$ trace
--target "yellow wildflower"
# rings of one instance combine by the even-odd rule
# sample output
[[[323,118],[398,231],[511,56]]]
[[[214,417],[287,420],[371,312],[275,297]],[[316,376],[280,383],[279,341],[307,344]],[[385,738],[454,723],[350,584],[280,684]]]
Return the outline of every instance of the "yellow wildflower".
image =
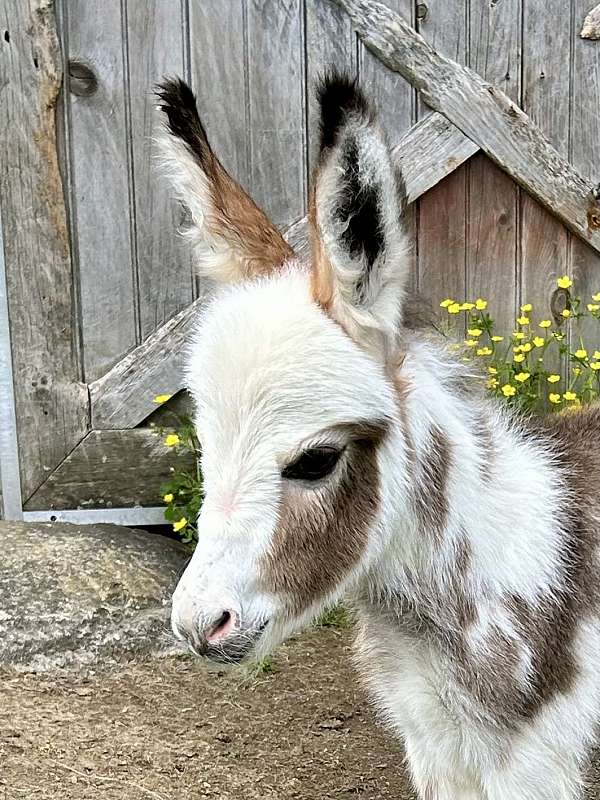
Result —
[[[492,349],[486,346],[486,347],[481,348],[477,349],[476,354],[479,356],[487,356],[492,355]]]
[[[165,439],[164,444],[169,447],[177,446],[180,442],[180,437],[175,433],[173,434],[168,434]]]
[[[518,363],[522,363],[525,359],[525,355],[523,354],[518,354],[514,355],[514,362]]]
[[[581,348],[574,352],[574,356],[577,358],[581,359],[585,359],[587,356],[587,352],[585,349]]]
[[[599,293],[592,295],[592,300],[596,302],[600,302],[600,293]]]
[[[445,299],[440,303],[440,307],[443,308],[447,308],[455,302],[452,299],[448,298],[446,299]]]
[[[532,304],[528,303],[526,303],[520,307],[520,309],[523,313],[527,313],[532,312],[533,308]]]
[[[488,373],[492,375],[497,375],[498,373],[498,372],[497,368],[493,366],[489,366],[488,369]]]
[[[522,372],[515,375],[515,380],[516,380],[522,383],[529,379],[530,377],[530,373],[526,372]]]
[[[478,298],[475,303],[475,308],[478,310],[485,310],[487,307],[487,301],[481,298]]]
[[[522,352],[522,346],[520,345],[513,347],[513,351],[514,353],[518,353]]]
[[[595,312],[599,310],[600,310],[600,305],[596,304],[589,303],[588,305],[587,303],[587,310],[591,312]]]
[[[521,340],[525,338],[525,333],[519,331],[515,331],[514,333],[513,331],[513,338],[519,340]]]
[[[543,328],[547,328],[551,327],[551,323],[552,324],[550,320],[543,320],[539,322],[539,327]]]
[[[492,378],[488,379],[487,384],[486,384],[488,389],[494,389],[498,387],[499,382],[497,378]]]
[[[600,351],[596,350],[593,355],[593,359],[596,360],[600,360]]]
[[[559,394],[554,393],[550,393],[549,396],[549,401],[552,403],[556,404],[560,404],[561,402],[561,398]]]
[[[572,285],[572,280],[567,276],[569,275],[565,275],[557,279],[557,284],[559,288],[565,289],[569,289]]]
[[[555,332],[552,334],[553,338],[557,341],[562,341],[564,338],[564,334],[562,334],[558,332]]]
[[[468,339],[470,340],[465,340],[465,345],[468,347],[475,347],[478,343],[477,341],[473,339]]]
[[[467,334],[472,337],[478,337],[484,332],[480,329],[476,328],[472,329],[467,329]]]
[[[174,532],[178,532],[184,528],[188,523],[187,518],[183,517],[177,521],[173,523],[173,528]]]
[[[563,398],[568,401],[575,401],[578,399],[576,393],[571,391],[566,391],[568,392],[563,393]]]
[[[510,384],[505,384],[502,388],[501,390],[503,394],[507,397],[511,397],[515,395],[517,391],[515,387]]]
[[[464,311],[468,310],[472,310],[475,306],[475,304],[471,302],[465,302],[460,306],[460,310]]]
[[[533,342],[534,346],[537,347],[541,347],[545,344],[545,340],[541,337],[534,337]]]
[[[550,383],[556,383],[560,381],[561,377],[561,376],[556,374],[552,374],[548,376],[547,381]]]
[[[461,309],[460,304],[456,303],[451,303],[447,308],[448,313],[452,314],[456,314],[460,312]]]
[[[571,316],[571,312],[570,309],[564,309],[561,313],[564,318],[568,318]]]
[[[533,346],[532,345],[531,343],[526,343],[522,345],[521,346],[521,351],[526,353],[531,351]]]
[[[580,367],[574,367],[572,370],[572,371],[575,376],[579,376],[581,374],[582,370]]]
[[[172,493],[168,493],[163,496],[163,501],[168,504],[172,502],[174,498],[174,496]]]
[[[592,370],[596,371],[600,370],[600,361],[593,361],[595,362],[591,362],[590,365],[589,365]]]
[[[491,341],[496,342],[500,342],[504,340],[504,337],[499,335],[495,335],[491,337]]]
[[[530,323],[530,319],[526,316],[521,316],[516,320],[518,325],[529,325]]]
[[[158,394],[160,395],[156,395],[153,399],[154,403],[159,404],[163,404],[169,400],[172,396],[171,394]]]

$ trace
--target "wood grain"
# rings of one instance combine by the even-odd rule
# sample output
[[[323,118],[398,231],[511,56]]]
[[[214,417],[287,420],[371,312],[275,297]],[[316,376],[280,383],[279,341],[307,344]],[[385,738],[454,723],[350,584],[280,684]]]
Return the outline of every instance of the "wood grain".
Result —
[[[163,438],[152,429],[142,428],[131,430],[91,431],[50,476],[25,505],[25,510],[35,510],[81,508],[102,508],[138,506],[155,506],[160,504],[160,486],[170,477],[170,467],[190,470],[194,468],[194,460],[190,453],[178,453],[163,444]]]
[[[55,119],[56,104],[62,79],[61,55],[56,32],[53,4],[42,0],[32,0],[28,3],[7,0],[0,8],[1,97],[0,132],[0,194],[12,352],[12,360],[21,470],[21,488],[24,499],[30,496],[82,437],[87,429],[87,393],[80,381],[73,303],[72,269],[63,190],[57,159]]]
[[[70,0],[64,5],[69,60],[79,60],[92,70],[98,82],[97,89],[89,95],[74,95],[66,84],[70,132],[74,232],[81,305],[81,321],[86,381],[94,380],[108,369],[137,342],[135,266],[132,244],[134,226],[125,91],[126,65],[124,61],[123,30],[120,0],[109,0],[103,3],[90,3],[85,0]]]
[[[472,298],[483,297],[488,299],[499,332],[506,333],[512,331],[518,307],[518,289],[520,274],[517,261],[519,222],[519,188],[501,169],[482,153],[474,157],[469,164],[467,227],[467,294]],[[473,3],[470,10],[470,67],[491,83],[500,88],[516,103],[520,102],[521,51],[521,0],[507,0],[501,3]]]
[[[128,0],[126,24],[128,59],[128,105],[133,188],[135,251],[137,271],[137,295],[139,336],[142,341],[159,326],[193,300],[193,275],[190,255],[178,239],[177,230],[181,222],[182,210],[171,202],[166,181],[160,179],[154,144],[160,120],[155,111],[156,99],[152,90],[165,75],[184,75],[184,56],[185,22],[182,3],[171,0]]]
[[[248,49],[247,72],[248,89],[251,184],[253,198],[279,228],[286,228],[306,213],[307,184],[304,74],[304,51],[303,4],[300,0],[247,0],[247,45]]]
[[[570,51],[570,30],[568,25],[556,27],[556,20],[564,9],[563,0],[547,0],[547,13],[539,15],[530,4],[525,3],[523,54],[523,107],[564,158],[568,158],[569,120],[569,69],[565,69]],[[522,300],[536,305],[532,318],[536,321],[550,316],[550,305],[558,277],[568,271],[568,245],[569,235],[562,224],[546,209],[542,208],[533,197],[523,193],[521,206],[522,224],[521,256],[522,260]]]
[[[450,297],[462,300],[466,295],[466,217],[469,164],[458,168],[421,198],[418,207],[418,290],[437,306],[441,298]],[[449,54],[461,64],[466,63],[468,35],[466,24],[466,0],[433,0],[426,4],[427,14],[418,21],[419,32],[432,47]],[[424,97],[419,95],[418,110],[421,119],[431,112],[424,101]],[[415,31],[407,24],[416,36]]]
[[[551,144],[536,124],[503,93],[469,70],[435,51],[398,15],[374,0],[335,0],[349,12],[359,33],[365,42],[391,68],[398,71],[414,84],[427,103],[443,113],[522,186],[595,249],[600,252],[600,206],[594,195],[594,186],[574,169]],[[545,14],[541,17],[554,21],[553,14]]]

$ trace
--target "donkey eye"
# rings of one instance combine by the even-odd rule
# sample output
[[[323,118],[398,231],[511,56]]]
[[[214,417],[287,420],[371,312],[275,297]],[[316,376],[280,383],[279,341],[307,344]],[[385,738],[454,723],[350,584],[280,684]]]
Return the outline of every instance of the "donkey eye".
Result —
[[[332,447],[317,447],[306,450],[293,462],[284,468],[282,472],[282,477],[287,479],[294,480],[316,481],[325,477],[331,473],[341,457],[343,450]]]

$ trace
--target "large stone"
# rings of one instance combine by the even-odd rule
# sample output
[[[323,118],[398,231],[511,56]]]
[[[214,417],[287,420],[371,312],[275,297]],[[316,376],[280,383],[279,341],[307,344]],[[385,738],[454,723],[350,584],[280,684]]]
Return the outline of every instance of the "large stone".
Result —
[[[185,547],[164,537],[113,525],[84,525],[0,522],[0,665],[38,671],[71,666],[90,669],[131,658],[154,656],[173,648],[168,623],[170,594],[189,555]]]

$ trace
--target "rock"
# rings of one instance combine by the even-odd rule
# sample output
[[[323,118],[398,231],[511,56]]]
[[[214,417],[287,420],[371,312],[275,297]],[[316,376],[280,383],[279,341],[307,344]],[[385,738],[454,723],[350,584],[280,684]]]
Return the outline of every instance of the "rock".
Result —
[[[10,666],[31,672],[70,667],[94,669],[126,659],[155,656],[172,650],[175,646],[168,623],[170,595],[190,554],[186,547],[165,537],[113,525],[75,525],[59,523],[0,522],[0,666]]]

